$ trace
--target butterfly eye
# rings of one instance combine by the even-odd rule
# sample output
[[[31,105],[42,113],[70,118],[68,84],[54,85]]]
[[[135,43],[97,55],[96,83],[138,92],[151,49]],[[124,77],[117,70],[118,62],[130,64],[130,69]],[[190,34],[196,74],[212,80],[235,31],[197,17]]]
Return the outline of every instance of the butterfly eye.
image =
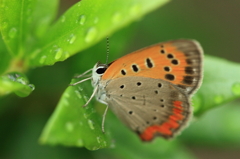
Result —
[[[108,68],[98,68],[96,71],[97,74],[103,74],[106,70]]]

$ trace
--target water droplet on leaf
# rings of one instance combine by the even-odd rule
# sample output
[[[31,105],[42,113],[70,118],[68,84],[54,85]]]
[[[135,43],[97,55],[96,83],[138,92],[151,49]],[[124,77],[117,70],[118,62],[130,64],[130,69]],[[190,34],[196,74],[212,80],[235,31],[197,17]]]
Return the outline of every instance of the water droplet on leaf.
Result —
[[[65,126],[68,132],[72,132],[74,128],[74,126],[71,122],[67,122]]]
[[[82,97],[78,91],[79,90],[76,90],[74,91],[78,98],[81,99],[82,99]]]
[[[68,107],[70,105],[67,99],[62,99],[62,102],[64,106]]]
[[[98,23],[99,19],[98,17],[95,17],[94,22],[96,25]]]
[[[67,18],[63,15],[61,18],[61,22],[64,23],[66,19]]]
[[[130,9],[130,14],[133,15],[139,15],[139,14],[141,10],[141,9],[140,5],[133,5]]]
[[[77,37],[73,34],[72,33],[67,41],[70,43],[68,44],[73,44],[75,42],[76,38]]]
[[[118,12],[116,12],[112,17],[112,21],[113,23],[117,23],[121,22],[122,18],[122,15]]]
[[[33,90],[31,91],[35,90],[35,86],[32,84],[28,84],[28,86]]]
[[[89,119],[88,122],[88,124],[91,130],[92,129],[93,131],[94,128],[93,121]]]
[[[37,48],[39,49],[34,50],[32,54],[30,56],[31,59],[34,59],[41,51],[41,49]]]
[[[216,104],[218,104],[222,103],[224,99],[222,95],[218,95],[214,97],[214,100]]]
[[[236,95],[240,95],[240,82],[238,83],[233,84],[232,89],[233,94]]]
[[[98,135],[97,140],[97,142],[100,143],[100,137]]]
[[[79,146],[83,146],[83,140],[82,139],[78,139],[76,145]]]
[[[41,57],[39,61],[40,65],[41,64],[45,63],[47,57],[45,55]]]
[[[61,48],[57,48],[56,50],[55,48],[55,59],[58,60],[62,57],[63,51]]]
[[[64,54],[64,58],[66,59],[70,56],[69,52],[65,51]]]
[[[4,29],[8,27],[8,21],[7,23],[6,21],[2,23],[2,28]]]
[[[17,33],[17,29],[15,28],[11,28],[8,34],[10,38],[15,38],[15,37]]]
[[[95,38],[97,34],[97,31],[95,27],[92,27],[88,29],[86,35],[85,40],[87,43],[93,41]]]
[[[84,25],[84,24],[86,20],[86,16],[84,15],[80,15],[76,22],[80,24],[80,25]]]

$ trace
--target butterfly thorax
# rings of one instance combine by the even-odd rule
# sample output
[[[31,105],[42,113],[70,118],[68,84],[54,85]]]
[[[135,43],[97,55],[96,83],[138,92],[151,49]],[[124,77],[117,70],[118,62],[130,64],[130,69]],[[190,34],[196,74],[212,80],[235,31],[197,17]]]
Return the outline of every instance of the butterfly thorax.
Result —
[[[106,85],[107,84],[103,84],[106,82],[100,82],[102,77],[102,76],[108,67],[108,65],[104,64],[102,64],[98,62],[98,64],[97,62],[93,68],[92,73],[92,85],[96,90],[97,88],[97,91],[95,95],[97,100],[102,103],[107,105],[106,100],[106,90],[104,89]]]

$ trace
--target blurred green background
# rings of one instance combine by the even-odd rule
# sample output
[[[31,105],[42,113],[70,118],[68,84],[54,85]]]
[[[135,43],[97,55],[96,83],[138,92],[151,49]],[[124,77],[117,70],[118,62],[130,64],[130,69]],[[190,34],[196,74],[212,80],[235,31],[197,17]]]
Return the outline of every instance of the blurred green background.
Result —
[[[98,61],[105,62],[106,57],[103,52],[101,59],[95,59],[93,53],[96,49],[90,48],[74,56],[63,62],[59,62],[52,66],[47,66],[30,70],[27,75],[30,81],[35,84],[36,90],[29,96],[25,98],[20,98],[13,94],[0,99],[1,106],[0,113],[0,122],[1,126],[0,135],[0,140],[2,145],[0,151],[0,158],[58,158],[62,159],[69,158],[112,158],[111,155],[104,155],[106,151],[92,152],[82,148],[72,148],[60,146],[53,147],[39,144],[38,139],[45,124],[54,110],[61,95],[68,85],[74,74],[83,72],[91,67]],[[116,50],[123,55],[130,52],[152,44],[172,39],[187,38],[198,40],[202,45],[206,54],[220,57],[232,61],[240,63],[240,1],[212,0],[213,1],[191,0],[185,0],[179,1],[175,0],[158,9],[120,31],[110,36],[110,53],[109,60],[111,61],[119,57],[115,54],[111,56],[111,51]],[[186,146],[186,151],[200,159],[224,159],[226,158],[231,159],[240,158],[240,142],[231,140],[231,135],[240,135],[240,119],[239,115],[240,109],[240,99],[224,106],[212,110],[201,116],[201,118],[188,128],[179,138]],[[62,0],[60,7],[59,15],[72,5],[78,1]],[[106,52],[106,41],[104,39],[95,46],[100,51]],[[121,39],[122,43],[115,43],[114,39]],[[219,132],[219,130],[225,130],[225,132]],[[127,34],[131,31],[131,35]],[[130,149],[125,151],[132,151]]]

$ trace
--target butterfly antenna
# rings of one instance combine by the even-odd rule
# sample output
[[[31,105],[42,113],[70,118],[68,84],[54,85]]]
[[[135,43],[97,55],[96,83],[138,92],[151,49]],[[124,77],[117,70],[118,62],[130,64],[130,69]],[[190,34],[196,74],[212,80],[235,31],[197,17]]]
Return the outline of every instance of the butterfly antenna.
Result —
[[[106,64],[108,63],[109,51],[110,51],[109,44],[109,37],[107,37],[106,40],[106,45],[107,51]]]

